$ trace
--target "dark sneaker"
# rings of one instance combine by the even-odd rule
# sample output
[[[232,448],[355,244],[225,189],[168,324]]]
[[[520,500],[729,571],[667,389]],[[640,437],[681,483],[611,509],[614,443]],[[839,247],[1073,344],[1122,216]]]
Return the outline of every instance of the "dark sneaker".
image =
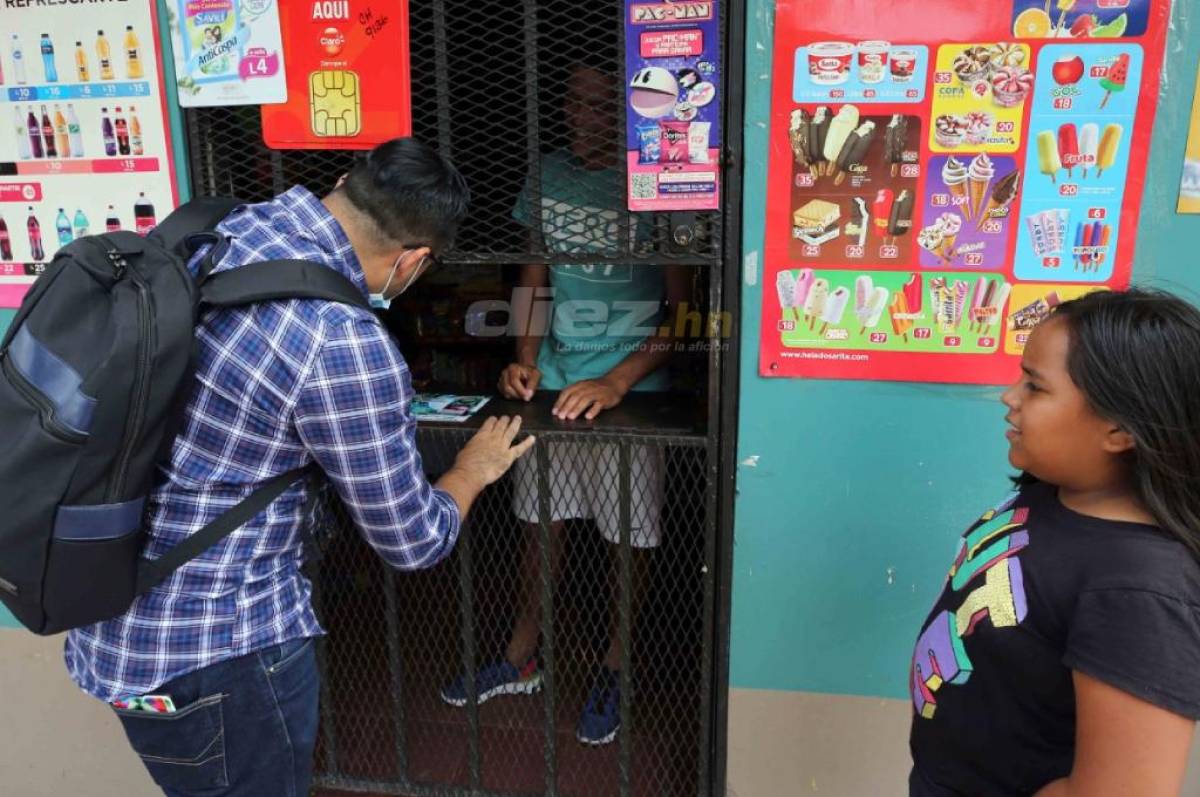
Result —
[[[608,744],[614,740],[620,727],[620,716],[619,712],[620,698],[619,673],[601,666],[582,713],[577,729],[577,739],[582,743],[595,746]]]
[[[480,705],[493,697],[508,694],[533,694],[541,690],[542,678],[536,659],[532,656],[520,670],[505,660],[486,665],[476,672],[475,679],[477,701]],[[461,676],[442,689],[440,695],[444,702],[457,707],[464,707],[467,703],[466,677]]]

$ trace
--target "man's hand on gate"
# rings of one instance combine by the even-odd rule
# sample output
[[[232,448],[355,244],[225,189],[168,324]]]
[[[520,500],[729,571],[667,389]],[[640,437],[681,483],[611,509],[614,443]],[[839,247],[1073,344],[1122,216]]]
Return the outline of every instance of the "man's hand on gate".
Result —
[[[514,446],[513,442],[521,428],[521,417],[488,417],[477,432],[456,457],[454,469],[461,471],[463,476],[471,480],[481,489],[501,478],[511,467],[515,460],[527,452],[536,442],[532,435]]]

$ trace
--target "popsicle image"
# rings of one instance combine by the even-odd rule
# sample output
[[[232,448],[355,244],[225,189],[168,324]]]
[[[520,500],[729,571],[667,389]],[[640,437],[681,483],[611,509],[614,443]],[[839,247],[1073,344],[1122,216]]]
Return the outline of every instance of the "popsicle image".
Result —
[[[846,138],[836,162],[837,171],[834,181],[835,185],[841,185],[847,173],[854,167],[862,163],[866,156],[874,134],[875,122],[865,121]]]
[[[1007,282],[1001,282],[993,295],[989,301],[987,308],[986,320],[981,326],[980,332],[983,333],[988,331],[1003,314],[1004,306],[1007,301],[1012,287]]]
[[[795,279],[790,271],[784,270],[777,274],[776,287],[783,320],[788,321],[794,317],[794,311]]]
[[[1104,224],[1101,229],[1099,242],[1095,244],[1098,248],[1096,257],[1093,262],[1097,271],[1100,265],[1104,263],[1107,257],[1107,251],[1110,244],[1112,229],[1112,225],[1108,224]]]
[[[889,122],[885,131],[885,151],[886,159],[890,166],[891,177],[896,177],[903,160],[903,154],[907,143],[908,127],[907,117],[902,114],[894,114]]]
[[[1077,227],[1075,242],[1073,253],[1074,256],[1075,270],[1079,270],[1083,259],[1083,250],[1086,232],[1085,229],[1087,225],[1080,223]]]
[[[887,231],[891,241],[885,239],[885,243],[895,244],[895,237],[907,234],[911,228],[914,203],[914,195],[905,188],[896,198],[889,213]]]
[[[809,138],[811,134],[811,117],[804,109],[797,109],[791,112],[789,128],[789,138],[795,162],[799,170],[807,170],[810,166],[809,155],[810,149]]]
[[[1106,125],[1100,139],[1097,154],[1096,164],[1097,168],[1096,176],[1100,178],[1105,170],[1113,166],[1117,158],[1123,133],[1123,125],[1111,123]]]
[[[849,291],[844,287],[838,287],[828,298],[819,319],[823,322],[818,334],[823,337],[830,324],[836,326],[840,324],[846,309],[850,295]]]
[[[805,319],[809,321],[809,330],[813,329],[816,321],[824,312],[829,295],[829,283],[826,279],[818,278],[813,283],[804,303],[803,308]]]
[[[1099,126],[1095,123],[1085,123],[1079,129],[1078,140],[1079,146],[1080,164],[1082,168],[1082,177],[1087,178],[1088,169],[1096,164],[1099,144]]]
[[[913,273],[903,287],[903,292],[905,296],[909,312],[913,315],[914,319],[920,317],[922,313],[923,299],[923,277],[918,273]]]
[[[961,204],[954,202],[951,204],[962,208],[966,217],[970,219],[970,205],[967,199],[967,189],[968,169],[955,157],[951,155],[943,166],[941,178],[953,197],[961,197],[965,202]]]
[[[908,332],[914,325],[904,292],[896,292],[893,296],[888,308],[894,334],[901,335],[906,344],[908,341]]]
[[[886,239],[894,200],[894,194],[891,189],[884,188],[878,191],[872,204],[871,213],[876,234],[881,237]]]
[[[858,221],[858,230],[857,245],[861,246],[865,245],[871,217],[867,207],[866,202],[862,197],[854,197],[854,205]]]
[[[815,276],[812,269],[805,268],[800,270],[795,279],[792,300],[792,305],[796,312],[797,318],[797,322],[801,320],[799,316],[800,311],[804,308],[809,294],[813,285]]]
[[[985,221],[998,214],[1001,210],[1009,207],[1015,199],[1019,186],[1021,173],[1019,169],[1005,175],[996,182],[992,189],[987,206],[980,215],[977,224],[977,229],[981,229]]]
[[[871,277],[864,275],[857,277],[855,288],[855,314],[861,326],[860,335],[877,326],[885,309],[888,305],[889,291],[881,286],[874,286]]]
[[[1108,68],[1104,77],[1100,79],[1100,86],[1107,91],[1099,107],[1103,110],[1114,92],[1124,91],[1127,79],[1130,61],[1130,55],[1122,52]]]
[[[1056,8],[1060,11],[1060,15],[1056,25],[1057,31],[1061,32],[1064,26],[1065,19],[1067,14],[1075,5],[1075,0],[1057,0]]]
[[[952,325],[954,329],[958,329],[966,315],[968,297],[970,290],[970,286],[968,282],[964,280],[956,280],[952,286],[953,306]]]
[[[981,313],[982,309],[987,306],[987,298],[990,290],[994,290],[994,282],[991,281],[984,277],[980,277],[976,280],[972,294],[970,308],[971,330],[974,331],[976,326],[982,318]]]
[[[1050,130],[1039,132],[1037,139],[1037,144],[1039,168],[1040,172],[1049,176],[1054,184],[1056,182],[1056,176],[1062,165],[1058,152],[1058,145],[1055,132]]]
[[[809,156],[810,170],[814,177],[819,177],[822,173],[824,164],[826,160],[823,153],[826,139],[831,119],[829,108],[825,106],[818,106],[814,112],[810,124],[809,145],[810,143]]]
[[[831,122],[825,140],[823,151],[825,165],[824,174],[832,174],[843,145],[859,124],[859,109],[853,105],[843,105]]]
[[[1066,123],[1059,126],[1057,138],[1060,163],[1068,172],[1068,177],[1072,179],[1074,166],[1079,162],[1080,148],[1075,123]]]
[[[988,191],[995,172],[995,168],[986,153],[981,153],[973,158],[968,168],[968,188],[969,208],[968,219],[981,214],[987,203]]]

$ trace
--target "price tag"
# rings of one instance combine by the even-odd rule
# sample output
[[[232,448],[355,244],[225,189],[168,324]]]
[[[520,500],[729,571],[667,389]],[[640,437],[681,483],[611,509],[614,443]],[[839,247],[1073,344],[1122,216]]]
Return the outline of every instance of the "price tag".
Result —
[[[1057,110],[1071,110],[1073,107],[1073,97],[1056,97],[1053,101],[1053,108]]]
[[[845,257],[854,259],[863,258],[865,254],[864,246],[858,245],[847,245],[845,249]]]
[[[872,332],[869,337],[869,342],[873,344],[885,344],[888,339],[888,334],[883,332]]]
[[[805,244],[803,248],[803,255],[806,257],[819,257],[821,249],[819,245]]]
[[[1093,207],[1088,209],[1088,218],[1093,219],[1106,219],[1106,208],[1100,207]]]
[[[1059,186],[1059,196],[1070,197],[1078,196],[1079,188],[1078,184],[1070,183],[1064,183]]]
[[[881,246],[879,252],[879,256],[884,259],[894,259],[899,257],[899,248],[894,245],[887,245],[885,246]]]
[[[1043,267],[1047,268],[1058,269],[1061,265],[1061,258],[1054,256],[1043,258]]]
[[[796,325],[794,321],[787,320],[779,321],[778,327],[779,331],[784,332],[789,332],[794,331]]]
[[[947,336],[944,340],[944,345],[948,347],[955,348],[961,346],[961,338],[957,336]]]
[[[916,328],[913,332],[914,338],[920,340],[927,340],[932,338],[932,329],[923,327],[921,328]]]

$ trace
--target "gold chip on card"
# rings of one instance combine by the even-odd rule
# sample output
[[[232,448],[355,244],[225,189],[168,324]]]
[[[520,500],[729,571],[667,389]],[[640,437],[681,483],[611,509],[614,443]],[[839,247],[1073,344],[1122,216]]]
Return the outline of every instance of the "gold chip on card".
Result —
[[[359,77],[355,72],[339,70],[321,70],[310,73],[309,94],[311,113],[311,122],[313,133],[318,136],[353,136],[359,134],[361,127],[361,103],[359,93]]]

